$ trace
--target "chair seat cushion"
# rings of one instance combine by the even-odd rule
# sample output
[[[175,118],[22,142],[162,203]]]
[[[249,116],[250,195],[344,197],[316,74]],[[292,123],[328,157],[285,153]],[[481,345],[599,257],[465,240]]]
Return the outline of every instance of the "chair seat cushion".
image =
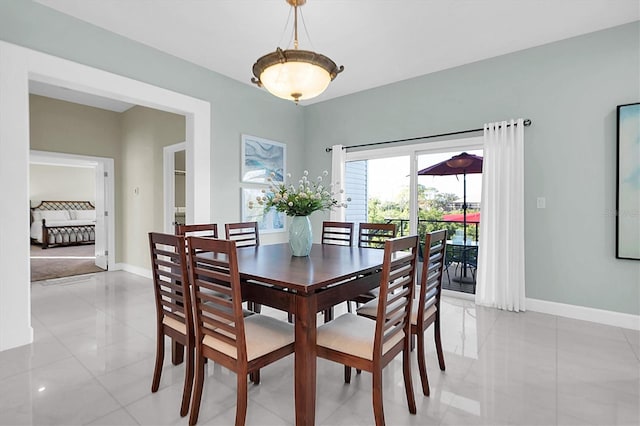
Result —
[[[162,321],[163,325],[167,326],[185,335],[187,334],[186,327],[185,323],[177,320],[164,314]],[[250,316],[254,314],[253,312],[245,309],[243,309],[243,316],[246,317]],[[220,317],[214,316],[219,320],[229,322],[229,321]],[[180,312],[175,312],[176,315],[181,317],[184,315]]]
[[[175,319],[165,315],[162,319],[162,323],[166,326],[167,326],[181,333],[182,334],[186,335],[186,326],[184,322],[181,322]]]
[[[331,321],[319,327],[317,333],[317,345],[341,352],[353,355],[364,359],[373,360],[373,348],[376,322],[370,319],[352,314],[346,313]],[[398,333],[389,341],[384,344],[382,352],[385,353],[403,339],[404,333]]]
[[[251,361],[264,355],[288,345],[294,342],[294,326],[286,322],[275,319],[266,315],[254,314],[244,319],[244,323],[247,353],[247,360]],[[219,340],[212,336],[206,334],[202,343],[233,358],[237,358],[237,352],[235,346]]]
[[[371,318],[375,318],[377,316],[378,304],[378,299],[376,298],[357,309],[357,314],[360,315]],[[411,325],[417,325],[418,307],[418,300],[414,299],[412,304],[411,313]],[[424,318],[426,319],[429,318],[436,313],[437,309],[436,305],[433,304],[425,310]]]

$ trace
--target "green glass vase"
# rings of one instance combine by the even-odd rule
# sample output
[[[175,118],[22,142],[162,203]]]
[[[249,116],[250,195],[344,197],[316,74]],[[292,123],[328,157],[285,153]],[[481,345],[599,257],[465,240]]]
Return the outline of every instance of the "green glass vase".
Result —
[[[311,250],[312,244],[312,230],[309,216],[293,216],[289,229],[289,240],[292,256],[308,256]]]

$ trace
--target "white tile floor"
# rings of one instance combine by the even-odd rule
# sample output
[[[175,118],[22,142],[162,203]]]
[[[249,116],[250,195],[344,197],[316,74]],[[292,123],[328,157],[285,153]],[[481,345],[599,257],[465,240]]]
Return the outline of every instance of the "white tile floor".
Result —
[[[443,373],[438,369],[430,331],[428,338],[428,366],[433,394],[428,398],[421,395],[414,358],[414,383],[418,413],[410,416],[406,407],[400,359],[396,359],[385,371],[384,403],[387,425],[507,425],[640,425],[640,332],[530,312],[517,314],[473,306],[471,302],[446,297],[443,303],[443,340],[447,370]],[[54,285],[32,284],[32,309],[35,343],[0,353],[0,425],[44,424],[59,425],[91,424],[102,425],[134,425],[187,424],[187,418],[178,417],[184,367],[170,365],[168,351],[160,390],[153,395],[150,391],[155,346],[153,294],[150,281],[124,272],[107,272],[88,278],[73,278]],[[317,425],[373,425],[370,375],[355,376],[350,385],[343,384],[343,368],[319,359],[317,391]],[[249,387],[248,425],[293,425],[293,360],[292,356],[262,370],[262,384]],[[235,375],[210,362],[208,368],[199,424],[232,425],[235,413]],[[267,310],[271,314],[286,318],[281,312]]]

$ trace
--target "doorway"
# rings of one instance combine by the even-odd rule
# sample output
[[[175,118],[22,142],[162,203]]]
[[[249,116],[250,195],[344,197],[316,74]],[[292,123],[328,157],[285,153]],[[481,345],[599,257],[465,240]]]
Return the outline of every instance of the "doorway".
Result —
[[[0,214],[0,252],[4,253],[0,260],[0,267],[4,272],[1,285],[0,311],[3,315],[0,324],[0,351],[29,343],[33,340],[30,313],[30,286],[25,284],[29,282],[29,243],[25,236],[28,232],[29,220],[25,218],[24,210],[28,205],[29,121],[29,79],[74,90],[185,115],[186,119],[187,165],[192,172],[188,177],[186,201],[187,205],[187,221],[210,221],[210,154],[211,150],[210,129],[210,106],[208,102],[128,78],[5,42],[0,42],[0,88],[0,181],[13,183],[4,194],[6,204],[23,208],[5,209]]]
[[[398,236],[417,234],[422,242],[426,233],[446,228],[451,236],[457,235],[463,228],[465,220],[456,218],[461,215],[463,203],[463,176],[417,176],[419,170],[464,151],[482,156],[483,139],[475,137],[456,140],[442,141],[363,151],[347,152],[345,164],[345,189],[352,201],[346,212],[346,220],[356,222],[392,223],[396,225]],[[466,293],[475,293],[475,269],[468,271],[473,256],[466,256],[463,263],[448,255],[455,262],[446,264],[448,268],[443,281],[443,289]],[[466,223],[469,233],[470,244],[476,244],[476,257],[477,249],[481,184],[481,174],[467,176],[467,183],[469,212],[476,214],[478,221]],[[469,283],[458,283],[456,274],[472,278]]]

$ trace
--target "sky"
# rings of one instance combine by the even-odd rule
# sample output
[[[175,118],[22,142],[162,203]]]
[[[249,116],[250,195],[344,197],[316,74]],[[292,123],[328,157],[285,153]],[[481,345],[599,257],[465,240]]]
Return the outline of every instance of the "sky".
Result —
[[[393,201],[400,189],[409,185],[409,156],[403,156],[393,158],[369,160],[368,167],[368,186],[370,197],[375,197],[385,201]],[[418,183],[429,187],[434,187],[439,191],[445,193],[453,193],[459,196],[461,202],[463,195],[463,175],[459,176],[419,176]],[[481,174],[467,175],[467,202],[480,202],[481,192]],[[418,157],[418,170],[447,159],[460,153],[456,152],[422,155]],[[482,150],[466,151],[471,154],[482,155]]]

